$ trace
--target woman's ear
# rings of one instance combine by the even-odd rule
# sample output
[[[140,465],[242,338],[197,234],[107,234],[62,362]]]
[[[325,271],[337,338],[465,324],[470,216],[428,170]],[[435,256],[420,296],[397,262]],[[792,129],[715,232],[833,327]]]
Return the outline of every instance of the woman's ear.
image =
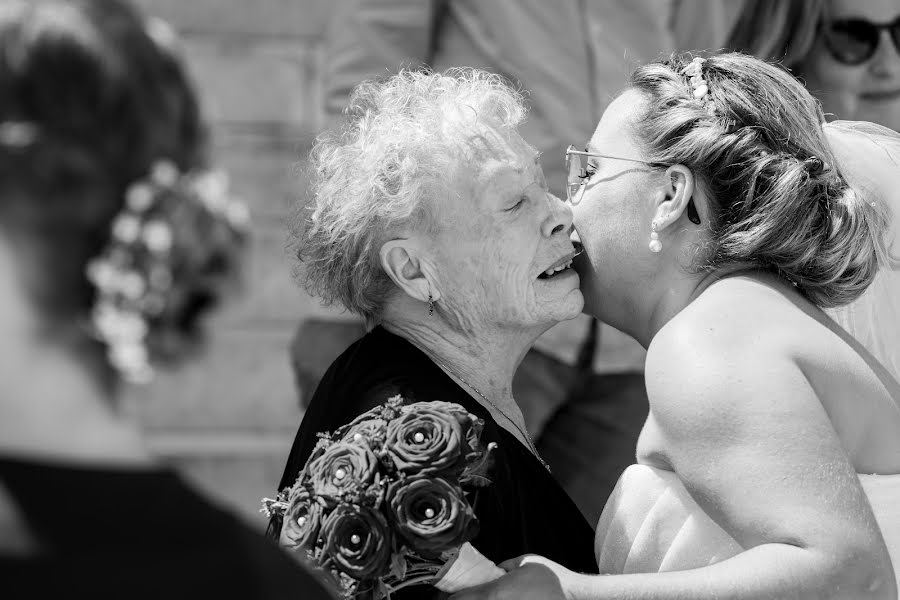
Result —
[[[432,272],[428,263],[419,256],[418,249],[410,239],[396,239],[385,242],[380,249],[380,261],[385,272],[398,287],[409,296],[423,302],[437,301],[440,295],[432,279]]]
[[[664,187],[654,214],[654,222],[657,226],[657,230],[661,231],[674,224],[685,214],[692,222],[699,224],[699,218],[693,200],[696,190],[694,174],[688,167],[677,163],[666,170]]]

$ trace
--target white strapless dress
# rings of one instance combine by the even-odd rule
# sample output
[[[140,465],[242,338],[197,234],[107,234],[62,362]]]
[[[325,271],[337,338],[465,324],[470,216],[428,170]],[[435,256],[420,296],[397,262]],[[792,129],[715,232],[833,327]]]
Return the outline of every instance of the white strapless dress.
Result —
[[[643,465],[632,465],[624,471],[606,505],[598,523],[595,542],[595,550],[600,574],[644,573],[683,570],[701,567],[726,559],[742,551],[741,546],[711,519],[693,499],[674,473]],[[860,480],[869,500],[889,550],[900,590],[900,475],[860,475]]]

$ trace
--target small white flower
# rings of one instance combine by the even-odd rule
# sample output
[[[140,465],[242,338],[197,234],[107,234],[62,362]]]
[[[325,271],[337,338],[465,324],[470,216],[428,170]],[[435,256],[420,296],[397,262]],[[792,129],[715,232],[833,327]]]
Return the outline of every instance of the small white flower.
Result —
[[[123,274],[118,284],[121,292],[126,298],[136,301],[142,297],[146,290],[146,284],[143,277],[136,272],[132,271]]]
[[[86,270],[88,279],[100,290],[108,290],[115,279],[116,271],[114,267],[107,261],[100,259],[96,259],[89,262]]]
[[[138,213],[143,213],[153,204],[154,198],[154,193],[151,187],[146,182],[139,182],[131,185],[126,192],[126,203],[129,209]]]
[[[148,327],[144,319],[137,313],[120,310],[107,304],[105,309],[95,311],[94,320],[95,325],[106,341],[113,343],[136,343],[142,341],[148,333]]]
[[[153,372],[150,366],[148,352],[142,343],[116,343],[109,346],[108,355],[111,364],[119,371],[126,380],[136,383],[145,383],[152,378]]]
[[[222,206],[223,200],[227,198],[228,194],[229,183],[227,175],[224,171],[218,170],[209,170],[197,175],[193,182],[194,190],[208,208],[213,209],[214,206]]]
[[[226,217],[231,225],[236,229],[241,230],[245,229],[249,225],[250,217],[249,211],[243,203],[234,201],[228,204],[226,211]]]
[[[161,221],[151,221],[144,226],[143,235],[143,240],[145,244],[152,252],[161,253],[167,252],[171,249],[173,241],[173,235],[170,227],[165,223]]]
[[[122,215],[116,219],[113,225],[112,232],[115,239],[125,244],[130,244],[137,240],[141,232],[140,221],[135,217],[131,215]]]
[[[152,167],[151,177],[154,182],[161,187],[172,187],[177,182],[179,175],[178,169],[172,161],[166,160],[158,160]]]

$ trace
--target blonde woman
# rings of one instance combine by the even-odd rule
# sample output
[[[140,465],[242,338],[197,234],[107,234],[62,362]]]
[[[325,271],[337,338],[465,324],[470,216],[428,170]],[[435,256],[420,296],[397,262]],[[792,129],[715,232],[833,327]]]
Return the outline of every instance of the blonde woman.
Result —
[[[626,470],[600,518],[595,545],[601,577],[576,574],[540,557],[523,557],[506,564],[510,575],[458,598],[696,599],[811,598],[896,599],[897,587],[891,554],[900,551],[896,497],[900,494],[900,386],[866,350],[821,311],[853,301],[872,283],[881,263],[890,263],[884,238],[889,212],[878,196],[850,185],[816,101],[788,72],[747,55],[729,54],[691,61],[679,58],[638,68],[628,89],[608,107],[585,150],[569,151],[574,227],[586,250],[577,263],[587,312],[634,336],[648,348],[646,380],[651,409],[637,445],[637,464]],[[878,162],[900,164],[900,138],[881,142]]]

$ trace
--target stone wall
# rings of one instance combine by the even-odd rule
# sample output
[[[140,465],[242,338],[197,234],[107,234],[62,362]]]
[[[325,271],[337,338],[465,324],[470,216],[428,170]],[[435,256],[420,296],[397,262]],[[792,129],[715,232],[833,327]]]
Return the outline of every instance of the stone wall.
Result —
[[[151,447],[200,486],[262,527],[265,521],[257,513],[260,497],[273,492],[301,415],[287,350],[299,322],[305,316],[331,314],[302,292],[291,279],[292,262],[285,249],[290,208],[305,194],[303,159],[321,123],[320,42],[334,3],[327,0],[136,0],[146,14],[163,17],[181,33],[186,57],[214,132],[214,154],[231,175],[233,188],[249,205],[253,219],[253,236],[244,291],[209,320],[210,341],[206,354],[174,373],[163,375],[152,385],[129,392],[125,407],[145,425]]]

